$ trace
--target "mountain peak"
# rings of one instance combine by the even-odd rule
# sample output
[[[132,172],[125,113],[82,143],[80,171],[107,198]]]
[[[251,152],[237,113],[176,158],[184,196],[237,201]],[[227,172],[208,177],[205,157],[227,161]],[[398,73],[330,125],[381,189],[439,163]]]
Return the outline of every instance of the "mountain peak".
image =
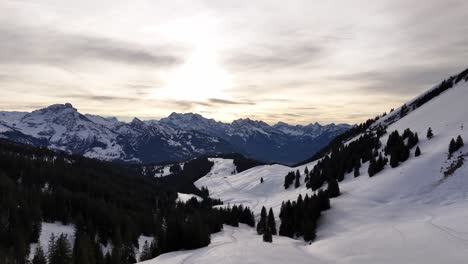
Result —
[[[137,124],[138,125],[143,124],[143,121],[136,117],[134,117],[131,122],[131,124]]]
[[[269,127],[269,125],[263,121],[255,120],[253,120],[249,118],[239,118],[241,119],[234,120],[232,123],[232,125],[237,126],[242,126],[249,125],[265,127]]]
[[[38,110],[38,111],[43,110],[52,111],[56,112],[66,110],[76,111],[78,110],[71,105],[73,104],[67,103],[63,104],[54,104]]]

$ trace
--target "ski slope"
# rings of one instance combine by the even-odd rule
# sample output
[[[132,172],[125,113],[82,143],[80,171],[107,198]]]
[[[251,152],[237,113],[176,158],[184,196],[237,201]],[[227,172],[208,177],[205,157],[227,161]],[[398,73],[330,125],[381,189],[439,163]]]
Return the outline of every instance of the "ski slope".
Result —
[[[245,225],[241,225],[237,228],[225,225],[222,231],[213,235],[211,243],[208,247],[194,250],[181,251],[164,254],[155,259],[140,263],[149,264],[167,264],[180,263],[187,264],[210,263],[224,264],[245,263],[286,263],[305,264],[316,263],[314,257],[304,250],[302,242],[285,237],[273,236],[274,243],[264,243],[261,236],[258,236],[253,229]]]
[[[407,128],[419,133],[421,157],[414,157],[414,148],[407,161],[392,169],[388,166],[372,178],[367,175],[368,163],[362,165],[360,177],[356,178],[348,174],[340,185],[342,195],[332,200],[332,208],[324,213],[318,227],[317,239],[310,245],[298,240],[280,237],[273,237],[273,244],[262,243],[260,236],[255,235],[255,231],[246,227],[238,228],[225,227],[224,231],[213,235],[213,242],[206,248],[165,254],[145,263],[291,263],[426,263],[468,263],[468,166],[463,166],[447,177],[443,173],[457,157],[467,155],[468,147],[464,146],[449,159],[447,151],[450,139],[461,135],[468,144],[468,133],[465,127],[468,122],[468,83],[463,81],[386,128],[389,133],[395,130],[402,132]],[[243,204],[252,208],[257,216],[262,206],[272,207],[277,215],[282,201],[297,198],[298,194],[312,193],[303,184],[295,190],[293,186],[285,191],[283,186],[284,176],[290,171],[298,169],[302,171],[307,166],[311,169],[314,164],[310,163],[297,168],[278,165],[261,166],[233,175],[228,170],[205,176],[195,183],[197,187],[208,186],[211,196],[222,199],[226,204]],[[428,127],[432,128],[435,137],[429,140],[425,137]],[[385,146],[388,134],[380,139]],[[263,176],[264,184],[259,182]]]

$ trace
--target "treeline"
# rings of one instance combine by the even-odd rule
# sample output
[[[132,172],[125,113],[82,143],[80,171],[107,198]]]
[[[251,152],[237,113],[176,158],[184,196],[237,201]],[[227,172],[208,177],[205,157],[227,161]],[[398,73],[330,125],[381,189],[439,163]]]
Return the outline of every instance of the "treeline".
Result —
[[[136,262],[135,250],[138,246],[138,237],[143,235],[154,237],[157,242],[153,245],[150,256],[153,257],[166,252],[182,249],[191,249],[208,245],[210,234],[221,230],[223,223],[235,225],[242,221],[253,226],[252,214],[248,208],[238,207],[217,209],[211,207],[220,202],[206,198],[200,202],[193,198],[186,203],[176,202],[177,194],[162,187],[153,178],[136,175],[133,171],[112,164],[89,159],[83,157],[60,154],[44,149],[40,149],[0,140],[0,264],[25,263],[30,251],[30,244],[38,242],[42,222],[52,222],[59,221],[63,224],[74,224],[76,231],[76,241],[70,257],[76,263],[116,263],[123,264]],[[96,249],[102,246],[112,245],[113,250],[106,256],[101,257]]]
[[[237,169],[231,173],[238,173],[259,165],[263,165],[264,163],[251,159],[247,158],[240,154],[234,153],[228,154],[219,154],[211,156],[203,156],[184,162],[182,167],[179,163],[170,165],[169,170],[171,174],[170,176],[159,178],[157,180],[160,185],[167,189],[175,190],[186,193],[192,193],[203,197],[207,197],[207,193],[196,188],[193,183],[210,172],[214,162],[210,161],[208,157],[214,157],[228,159],[233,159],[233,162]],[[137,172],[151,177],[156,173],[163,169],[157,166],[141,165],[132,165],[132,168]]]
[[[288,189],[290,185],[294,183],[294,187],[297,188],[301,185],[301,174],[298,169],[296,172],[292,171],[288,173],[285,177],[284,184],[285,189]],[[306,177],[308,177],[308,172],[306,172]]]
[[[341,146],[344,142],[353,138],[363,133],[366,133],[369,128],[382,117],[381,116],[377,116],[375,118],[371,118],[360,124],[354,126],[350,129],[337,136],[326,146],[319,151],[315,153],[312,157],[292,166],[295,167],[320,159],[331,151]],[[385,116],[386,114],[385,112],[382,116]]]
[[[307,195],[303,198],[300,194],[296,201],[290,202],[292,201],[282,202],[281,209],[279,216],[281,223],[279,230],[279,235],[286,236],[293,238],[302,236],[305,241],[311,241],[315,239],[316,233],[317,223],[322,212],[330,208],[329,196],[327,192],[321,190],[311,196]]]
[[[272,209],[271,207],[267,216],[266,208],[263,206],[261,210],[260,218],[256,228],[257,232],[257,234],[262,235],[263,235],[263,241],[266,242],[272,242],[273,240],[272,236],[277,234],[276,222],[274,214]]]
[[[380,135],[385,133],[385,129],[380,129],[375,132],[367,132],[348,144],[343,144],[333,147],[330,154],[325,156],[320,160],[317,163],[310,172],[306,186],[314,191],[319,189],[325,182],[331,182],[335,180],[339,182],[343,180],[346,173],[350,173],[354,170],[359,170],[361,164],[370,160],[374,157],[376,150],[380,148],[381,144],[379,139]]]
[[[449,156],[451,156],[451,155],[465,145],[464,144],[462,137],[459,134],[458,137],[457,136],[456,140],[452,138],[449,144]]]
[[[397,167],[400,163],[405,161],[409,158],[410,154],[410,149],[411,149],[418,144],[419,140],[418,134],[412,132],[408,127],[401,136],[397,130],[396,130],[389,135],[386,145],[384,149],[385,155],[390,155],[390,166],[393,168]],[[406,139],[407,143],[404,143]]]
[[[415,100],[411,105],[413,108],[417,108],[429,101],[433,98],[439,95],[443,92],[453,87],[453,85],[458,83],[459,82],[463,79],[468,82],[468,68],[457,75],[451,77],[446,80],[442,81],[438,86]]]
[[[184,163],[183,167],[179,164],[174,164],[170,167],[170,171],[172,175],[165,177],[157,178],[156,180],[159,184],[165,188],[180,192],[188,193],[192,193],[203,197],[207,197],[206,192],[203,192],[196,188],[193,183],[210,172],[211,169],[215,162],[210,161],[207,157],[200,157],[191,160]]]

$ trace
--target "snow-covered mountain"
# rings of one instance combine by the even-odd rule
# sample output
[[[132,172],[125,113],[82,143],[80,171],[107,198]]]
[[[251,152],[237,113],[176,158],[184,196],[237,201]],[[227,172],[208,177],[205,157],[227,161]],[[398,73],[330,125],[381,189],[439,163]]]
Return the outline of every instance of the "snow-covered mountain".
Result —
[[[70,103],[54,105],[28,113],[24,112],[0,112],[0,137],[7,138],[18,142],[47,147],[98,159],[114,161],[152,163],[172,160],[176,161],[183,160],[206,154],[227,153],[238,152],[261,161],[292,163],[301,160],[317,151],[324,146],[337,135],[349,129],[350,125],[336,125],[332,124],[325,126],[314,124],[307,126],[290,126],[301,133],[289,133],[285,128],[287,124],[271,126],[263,122],[246,119],[240,119],[228,124],[205,118],[197,114],[180,114],[174,113],[167,117],[160,120],[142,121],[135,117],[131,122],[121,122],[114,117],[110,118],[87,114],[80,114]]]
[[[186,131],[177,129],[160,124],[154,124],[150,122],[144,122],[136,118],[130,123],[121,122],[114,118],[105,118],[97,116],[80,114],[72,105],[67,103],[54,105],[28,113],[0,112],[0,136],[24,143],[48,147],[54,149],[105,160],[137,162],[155,162],[167,160],[180,160],[207,153],[231,152],[232,148],[228,143],[218,138],[194,131]]]
[[[354,177],[353,172],[347,173],[339,185],[342,193],[339,197],[332,199],[331,209],[325,211],[319,223],[317,237],[311,244],[284,237],[274,236],[273,243],[264,243],[254,229],[243,226],[236,228],[227,227],[224,231],[214,235],[209,246],[201,249],[164,254],[144,264],[163,263],[169,264],[184,263],[219,263],[227,260],[231,263],[438,263],[465,263],[468,256],[468,229],[466,222],[468,215],[468,166],[464,163],[468,153],[468,147],[464,146],[448,156],[449,141],[459,135],[467,141],[468,133],[465,127],[468,122],[468,71],[462,74],[448,80],[450,88],[439,92],[437,86],[424,95],[407,103],[408,111],[403,115],[399,108],[375,122],[371,129],[381,125],[385,125],[388,133],[380,137],[382,151],[391,132],[397,130],[401,135],[407,127],[419,135],[419,146],[422,154],[416,157],[412,148],[409,159],[392,169],[388,164],[374,177],[368,177],[368,161],[361,165],[361,176]],[[319,162],[314,161],[295,168],[276,164],[259,166],[233,175],[230,160],[217,159],[212,171],[194,183],[199,187],[208,187],[211,196],[219,198],[226,204],[242,204],[253,209],[258,218],[262,206],[272,207],[277,216],[283,201],[296,199],[298,195],[312,194],[312,190],[306,188],[304,182],[297,188],[283,188],[284,176],[291,171],[311,169]],[[429,126],[435,134],[433,138],[425,138]],[[360,135],[355,135],[344,144],[354,141]]]
[[[184,130],[193,130],[224,139],[234,147],[235,151],[258,160],[269,162],[293,163],[304,159],[319,150],[331,141],[335,137],[351,128],[351,126],[346,124],[331,124],[323,126],[317,123],[304,126],[292,126],[285,123],[281,122],[272,126],[262,121],[252,120],[248,118],[235,120],[230,124],[219,122],[212,119],[207,119],[197,114],[188,113],[184,114],[172,113],[169,117],[161,119],[158,123],[165,124],[172,127]]]

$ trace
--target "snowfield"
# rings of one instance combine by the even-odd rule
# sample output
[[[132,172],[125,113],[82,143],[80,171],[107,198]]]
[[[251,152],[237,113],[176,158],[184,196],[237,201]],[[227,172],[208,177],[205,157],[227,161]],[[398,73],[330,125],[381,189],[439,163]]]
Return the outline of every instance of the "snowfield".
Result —
[[[53,233],[56,239],[62,234],[66,235],[70,244],[70,245],[74,245],[74,237],[75,227],[72,225],[64,225],[59,222],[49,223],[43,222],[41,232],[39,239],[39,243],[35,243],[31,244],[30,259],[32,259],[37,248],[39,244],[42,248],[45,254],[48,255],[48,249],[49,241]]]
[[[223,231],[212,235],[212,239],[211,244],[207,247],[199,249],[175,252],[164,254],[155,259],[140,263],[151,264],[157,263],[165,264],[182,263],[186,264],[197,263],[221,263],[225,264],[244,263],[289,263],[306,264],[313,263],[317,260],[305,250],[302,242],[285,237],[274,236],[273,243],[264,243],[261,236],[257,235],[255,230],[245,225],[241,224],[239,228],[230,227],[225,225]]]
[[[362,264],[389,263],[468,263],[468,168],[465,164],[451,175],[444,177],[444,172],[455,158],[468,153],[467,145],[457,151],[452,159],[448,159],[448,146],[450,139],[461,135],[468,144],[468,131],[464,127],[468,122],[468,83],[463,81],[386,128],[389,133],[397,129],[401,134],[406,127],[418,133],[422,155],[414,158],[414,147],[408,160],[393,169],[388,166],[372,178],[367,175],[368,164],[363,164],[360,177],[354,178],[350,173],[340,185],[342,195],[332,200],[332,208],[324,213],[318,225],[317,239],[310,245],[300,240],[274,236],[272,244],[263,243],[252,228],[244,226],[240,228],[225,227],[222,232],[212,235],[212,242],[208,247],[195,250],[167,253],[145,263],[149,264],[164,263],[356,263]],[[218,160],[217,171],[200,179],[195,183],[197,187],[207,186],[213,198],[219,198],[227,204],[243,204],[252,208],[258,217],[262,206],[271,207],[278,216],[282,200],[296,199],[299,194],[312,193],[303,184],[295,190],[293,185],[286,191],[283,186],[284,176],[290,171],[298,169],[302,172],[307,165],[311,170],[314,162],[295,168],[279,165],[261,166],[233,175],[228,160]],[[433,129],[435,137],[430,140],[426,139],[426,132],[429,126]],[[382,138],[382,143],[386,143],[388,134]],[[262,177],[265,183],[260,183]]]
[[[177,193],[178,196],[177,201],[179,201],[185,203],[190,200],[190,199],[195,198],[199,201],[201,201],[204,199],[198,196],[193,194]]]

